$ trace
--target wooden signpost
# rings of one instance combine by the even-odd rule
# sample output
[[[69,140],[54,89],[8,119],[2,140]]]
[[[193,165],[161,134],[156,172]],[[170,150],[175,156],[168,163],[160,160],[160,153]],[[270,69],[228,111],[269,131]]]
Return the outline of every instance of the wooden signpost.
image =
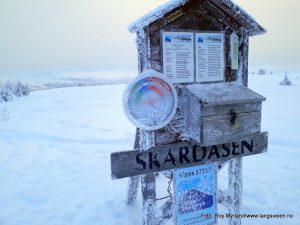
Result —
[[[266,30],[241,8],[230,0],[172,0],[138,20],[129,27],[129,31],[137,33],[138,72],[143,75],[151,70],[166,77],[166,83],[173,95],[157,82],[152,86],[153,77],[145,76],[147,81],[133,85],[126,105],[138,124],[144,125],[137,128],[134,150],[114,153],[111,156],[112,179],[130,177],[129,183],[127,203],[131,205],[135,201],[140,186],[143,202],[143,225],[164,225],[173,217],[175,225],[209,225],[217,221],[190,216],[194,211],[201,214],[213,213],[217,202],[227,207],[229,214],[240,214],[242,205],[242,157],[263,153],[268,149],[268,134],[261,131],[261,105],[265,98],[247,88],[248,82],[248,50],[249,37],[267,32]],[[223,168],[228,163],[228,190],[218,190],[214,184],[214,177],[205,173],[185,179],[181,174],[198,174],[191,168],[198,167],[208,167],[217,172]],[[169,180],[169,187],[173,180],[175,197],[170,192],[160,210],[156,204],[156,174],[162,172]],[[169,106],[172,118],[162,122],[164,106]],[[232,217],[228,220],[230,225],[241,225],[241,218]],[[206,180],[212,187],[204,189],[200,180]],[[189,200],[187,205],[183,204],[185,198]]]
[[[216,145],[201,147],[195,144],[188,142],[183,142],[170,145],[160,146],[156,146],[146,150],[140,150],[126,151],[114,153],[111,154],[111,173],[113,179],[117,179],[151,173],[174,169],[190,167],[215,162],[221,162],[226,160],[258,154],[266,152],[268,145],[268,133],[257,133],[248,136],[238,141]]]

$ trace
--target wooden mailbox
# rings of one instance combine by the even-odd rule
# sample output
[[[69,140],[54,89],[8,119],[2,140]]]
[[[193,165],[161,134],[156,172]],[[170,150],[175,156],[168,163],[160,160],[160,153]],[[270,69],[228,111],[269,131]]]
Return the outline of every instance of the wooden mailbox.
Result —
[[[184,133],[188,135],[188,138],[193,139],[202,146],[207,146],[216,144],[227,143],[238,140],[249,135],[260,132],[261,130],[261,104],[265,99],[264,97],[254,92],[237,82],[232,82],[228,83],[197,84],[187,85],[184,89],[184,94],[186,101],[186,106],[185,111],[186,117],[185,124],[186,124]]]

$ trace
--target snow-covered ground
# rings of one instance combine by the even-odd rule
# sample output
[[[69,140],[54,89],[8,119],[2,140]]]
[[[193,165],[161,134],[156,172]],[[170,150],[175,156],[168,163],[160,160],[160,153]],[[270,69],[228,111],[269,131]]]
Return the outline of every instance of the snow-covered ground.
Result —
[[[110,152],[132,149],[134,139],[135,129],[126,118],[123,112],[121,103],[122,95],[125,85],[108,85],[92,87],[76,87],[46,90],[33,92],[30,96],[17,98],[12,102],[0,104],[0,225],[141,225],[141,198],[140,195],[135,206],[127,207],[124,203],[126,197],[127,179],[111,180],[110,173]],[[294,85],[290,87],[277,85],[283,78],[283,73],[263,76],[250,75],[249,87],[268,98],[263,105],[262,131],[269,131],[269,153],[244,158],[243,171],[244,176],[243,213],[293,214],[293,219],[244,219],[243,224],[267,225],[282,224],[296,225],[300,223],[300,175],[300,109],[299,105],[300,93],[300,74],[288,74]],[[166,195],[167,184],[164,179],[159,178],[158,187],[158,196]],[[222,187],[226,186],[226,170],[220,174],[219,185]],[[218,224],[226,224],[226,220],[220,220]],[[221,213],[226,212],[223,207],[219,207]]]

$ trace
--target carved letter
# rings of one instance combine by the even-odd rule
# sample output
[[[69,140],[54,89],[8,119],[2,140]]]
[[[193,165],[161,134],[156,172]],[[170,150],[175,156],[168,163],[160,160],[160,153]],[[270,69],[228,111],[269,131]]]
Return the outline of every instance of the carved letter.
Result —
[[[228,157],[230,154],[230,148],[228,147],[224,144],[222,146],[222,150],[223,150],[227,153],[222,153],[222,157]]]
[[[176,166],[176,162],[174,157],[173,156],[171,152],[171,149],[169,149],[169,151],[164,162],[164,166],[167,162],[172,162],[173,165]]]
[[[180,163],[183,164],[183,160],[184,158],[186,162],[189,163],[190,163],[190,161],[187,156],[189,152],[189,151],[188,147],[180,147],[179,156]],[[184,154],[183,152],[184,150]]]
[[[193,162],[200,162],[204,160],[206,156],[206,147],[201,147],[200,149],[200,147],[196,145],[194,146],[193,147]],[[202,150],[202,154],[202,158],[197,158],[197,153],[200,153],[201,151],[199,150]]]
[[[152,152],[149,152],[149,168],[152,169],[153,169],[153,164],[158,168],[160,168],[160,165],[158,161],[157,160],[157,154],[156,154],[153,156]]]
[[[253,141],[252,139],[251,144],[250,144],[246,141],[242,141],[242,145],[241,150],[242,148],[242,154],[244,154],[244,147],[246,147],[246,148],[249,152],[253,152]]]
[[[211,148],[210,152],[209,153],[208,159],[210,160],[212,155],[216,155],[216,158],[220,158],[220,153],[219,155],[218,147],[215,145],[214,144]]]
[[[197,150],[198,146],[196,145],[194,146],[193,147],[193,161],[195,162],[199,162],[203,160],[197,158]]]
[[[240,155],[240,153],[235,151],[237,150],[235,149],[239,149],[240,145],[238,145],[234,142],[233,141],[232,146],[233,150],[232,148],[232,154],[235,155]]]
[[[144,160],[140,159],[141,154],[137,154],[136,157],[136,163],[141,165],[143,169],[140,170],[145,170],[146,168],[146,164]]]

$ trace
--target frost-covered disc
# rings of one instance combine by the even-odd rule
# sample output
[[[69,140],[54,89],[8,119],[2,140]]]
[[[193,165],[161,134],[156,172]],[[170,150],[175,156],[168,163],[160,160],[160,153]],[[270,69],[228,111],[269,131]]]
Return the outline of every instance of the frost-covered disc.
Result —
[[[149,70],[144,72],[129,84],[126,89],[124,93],[123,100],[123,106],[126,114],[129,120],[135,125],[140,128],[147,130],[154,130],[159,129],[167,125],[171,120],[174,116],[177,106],[177,94],[175,89],[172,83],[168,82],[164,75],[152,70]]]

